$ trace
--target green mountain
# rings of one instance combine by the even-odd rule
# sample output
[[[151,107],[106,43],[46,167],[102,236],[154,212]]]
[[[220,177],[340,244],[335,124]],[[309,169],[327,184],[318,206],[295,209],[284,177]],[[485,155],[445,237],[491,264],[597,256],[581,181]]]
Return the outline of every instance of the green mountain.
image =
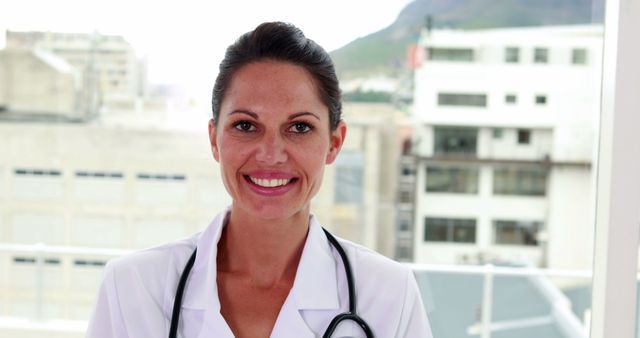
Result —
[[[405,70],[407,46],[417,42],[420,31],[427,21],[427,17],[431,17],[432,28],[478,29],[486,28],[550,25],[579,24],[602,22],[603,16],[603,0],[414,0],[403,9],[393,24],[384,29],[353,41],[331,53],[340,79],[349,79],[378,74],[396,76]]]

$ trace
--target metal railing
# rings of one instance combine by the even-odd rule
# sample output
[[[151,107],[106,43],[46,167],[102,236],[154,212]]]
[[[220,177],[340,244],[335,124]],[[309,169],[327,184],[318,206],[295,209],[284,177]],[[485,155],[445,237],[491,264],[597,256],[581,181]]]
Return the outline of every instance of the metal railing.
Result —
[[[548,278],[573,278],[588,281],[592,279],[592,272],[584,270],[572,270],[506,267],[490,265],[478,266],[446,265],[404,263],[416,273],[444,273],[483,276],[482,312],[479,322],[467,328],[468,335],[478,335],[482,338],[490,338],[491,332],[501,330],[548,324],[553,322],[558,323],[560,328],[569,338],[588,338],[588,323],[583,324],[572,311],[569,299],[554,285],[550,282]],[[36,277],[35,290],[36,314],[35,318],[22,318],[22,321],[14,317],[0,317],[0,333],[5,328],[16,329],[12,323],[20,322],[21,327],[32,324],[33,328],[42,327],[43,323],[49,323],[47,327],[56,326],[58,330],[63,329],[54,323],[65,321],[43,317],[44,275],[45,261],[46,255],[61,254],[79,257],[101,257],[110,258],[120,256],[131,252],[131,250],[113,249],[101,249],[81,247],[61,246],[53,246],[42,244],[25,245],[0,243],[0,255],[24,255],[35,256],[35,265]],[[492,315],[494,292],[493,284],[495,276],[522,277],[528,277],[532,283],[551,306],[551,314],[547,316],[516,320],[505,322],[492,322]],[[86,327],[86,322],[74,321],[73,331],[77,332],[79,327]],[[68,320],[63,327],[68,326]]]

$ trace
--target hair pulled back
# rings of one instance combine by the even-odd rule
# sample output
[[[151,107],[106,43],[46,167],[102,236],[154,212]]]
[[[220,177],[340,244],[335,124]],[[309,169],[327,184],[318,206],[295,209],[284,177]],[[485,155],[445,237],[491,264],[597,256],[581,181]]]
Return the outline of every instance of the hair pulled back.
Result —
[[[264,60],[271,60],[287,62],[303,67],[313,77],[320,99],[328,107],[330,127],[334,131],[341,119],[341,94],[333,63],[328,53],[311,39],[306,38],[301,30],[293,25],[281,22],[268,22],[260,25],[252,31],[242,35],[231,45],[227,48],[225,56],[219,67],[219,71],[213,90],[212,101],[213,121],[216,126],[220,112],[220,108],[226,92],[234,75],[239,69],[248,64]]]

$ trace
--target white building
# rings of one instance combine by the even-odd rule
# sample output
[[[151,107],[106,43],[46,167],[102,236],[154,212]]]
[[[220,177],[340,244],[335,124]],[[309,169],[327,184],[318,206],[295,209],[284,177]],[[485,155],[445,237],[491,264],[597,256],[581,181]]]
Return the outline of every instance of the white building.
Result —
[[[50,333],[59,329],[79,338],[95,299],[105,261],[119,252],[105,254],[106,250],[136,250],[188,236],[203,229],[217,213],[231,202],[222,183],[218,166],[211,155],[205,120],[199,132],[125,126],[122,119],[112,122],[105,120],[87,124],[0,121],[2,141],[0,148],[0,336],[29,336],[11,317],[76,320],[45,329]],[[385,140],[392,140],[392,126],[383,118],[372,118],[362,122],[358,112],[390,116],[388,107],[346,105],[345,110],[352,113],[347,140],[335,164],[327,168],[321,190],[313,201],[312,209],[325,227],[339,235],[391,255],[393,242],[393,178],[396,172],[380,169],[380,163],[387,160],[393,145],[385,146]],[[42,243],[59,248],[42,256],[43,270],[38,270],[39,253],[2,249],[3,245],[30,244]],[[87,253],[78,248],[94,248],[105,252]]]
[[[132,106],[136,98],[144,94],[146,84],[144,64],[138,60],[132,47],[123,37],[97,34],[82,34],[51,32],[28,32],[6,31],[6,49],[46,50],[65,60],[83,75],[84,80],[83,87],[90,92],[97,92],[102,102],[108,106]]]
[[[559,268],[590,268],[592,255],[594,207],[593,172],[592,167],[599,109],[603,27],[593,26],[536,27],[464,31],[433,31],[423,33],[421,44],[426,50],[426,58],[415,74],[414,112],[416,121],[413,149],[415,168],[415,200],[408,203],[414,227],[406,229],[413,237],[413,252],[415,262],[457,264],[491,262],[532,265]]]
[[[78,119],[83,117],[82,106],[81,74],[61,58],[49,52],[42,50],[0,50],[0,119],[11,118],[15,119],[38,118],[55,118]]]

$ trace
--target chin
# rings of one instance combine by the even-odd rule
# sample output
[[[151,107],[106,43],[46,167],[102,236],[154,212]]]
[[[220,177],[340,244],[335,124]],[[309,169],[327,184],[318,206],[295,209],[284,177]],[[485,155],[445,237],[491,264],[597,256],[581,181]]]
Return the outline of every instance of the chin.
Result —
[[[287,203],[277,203],[275,200],[274,203],[239,204],[234,202],[234,207],[238,207],[248,214],[255,218],[267,221],[278,221],[290,219],[301,213],[305,214],[309,214],[309,208],[308,204],[306,205],[295,206]]]

